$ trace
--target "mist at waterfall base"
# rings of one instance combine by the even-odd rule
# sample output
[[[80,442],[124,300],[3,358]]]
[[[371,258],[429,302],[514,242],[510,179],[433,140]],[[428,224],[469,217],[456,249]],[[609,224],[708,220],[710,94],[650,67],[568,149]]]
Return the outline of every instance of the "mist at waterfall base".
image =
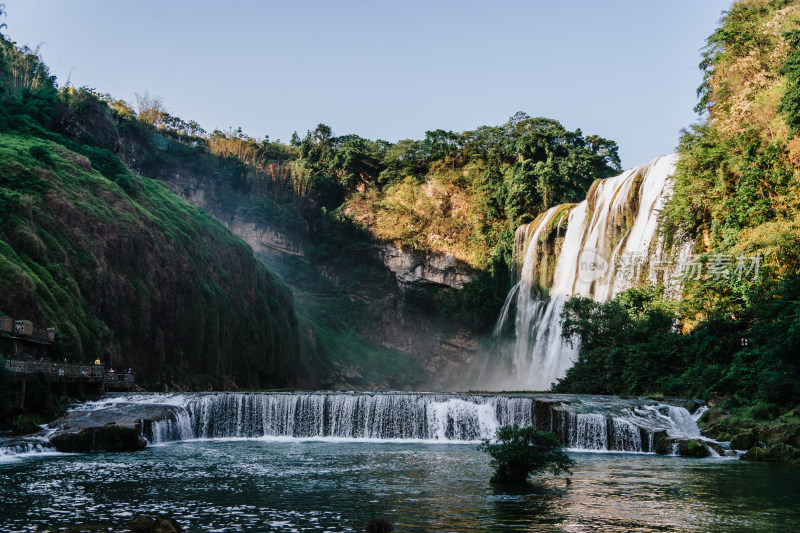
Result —
[[[673,286],[676,272],[663,269],[653,258],[665,258],[664,238],[658,233],[658,216],[672,193],[672,177],[679,157],[672,153],[608,179],[599,180],[592,186],[585,200],[578,204],[553,206],[530,223],[517,228],[515,250],[519,281],[509,292],[498,319],[491,348],[486,355],[476,388],[502,391],[515,390],[544,391],[564,375],[577,358],[578,346],[562,338],[561,315],[566,299],[576,296],[590,297],[599,302],[606,302],[624,290],[642,283],[664,282]],[[632,275],[619,275],[621,263],[627,258],[635,258],[640,261]],[[681,245],[673,247],[672,256],[685,255],[690,250]],[[602,268],[587,269],[587,262]]]
[[[576,450],[569,453],[577,461],[569,486],[561,477],[543,476],[539,483],[522,489],[497,488],[488,482],[492,472],[487,455],[476,450],[475,442],[503,422],[537,423],[531,397],[360,393],[231,394],[119,395],[81,409],[150,405],[173,406],[175,415],[146,429],[151,445],[141,452],[80,454],[28,454],[0,464],[0,531],[30,531],[88,523],[121,526],[136,515],[170,514],[188,531],[361,531],[373,512],[389,519],[398,531],[607,531],[771,532],[792,530],[800,518],[795,496],[800,490],[800,477],[791,466],[750,463],[719,457],[700,460],[643,453],[607,452],[609,447],[638,450],[643,444],[625,422],[596,424],[606,415],[635,417],[691,434],[697,427],[684,408],[650,402],[639,403],[639,413],[626,411],[635,401],[598,397],[570,397],[576,407],[559,420],[550,420]]]

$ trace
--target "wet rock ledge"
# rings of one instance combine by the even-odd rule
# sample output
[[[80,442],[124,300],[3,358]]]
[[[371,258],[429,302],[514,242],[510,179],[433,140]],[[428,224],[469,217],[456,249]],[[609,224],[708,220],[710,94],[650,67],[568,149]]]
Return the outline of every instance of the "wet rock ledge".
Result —
[[[56,431],[49,436],[50,443],[60,452],[80,453],[105,451],[112,452],[141,450],[148,444],[144,436],[153,422],[174,418],[174,409],[170,406],[122,404],[117,406],[94,410],[86,410],[72,411],[62,418],[50,423],[48,427]]]

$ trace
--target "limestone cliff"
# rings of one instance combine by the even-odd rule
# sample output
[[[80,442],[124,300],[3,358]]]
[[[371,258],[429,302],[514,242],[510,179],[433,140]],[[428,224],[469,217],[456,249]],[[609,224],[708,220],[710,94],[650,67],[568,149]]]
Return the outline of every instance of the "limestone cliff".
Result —
[[[299,313],[308,317],[301,328],[305,341],[300,384],[314,388],[419,388],[457,389],[466,386],[464,377],[473,364],[478,350],[478,335],[467,326],[434,315],[409,304],[402,292],[408,288],[431,287],[460,287],[477,273],[464,263],[444,254],[424,254],[405,251],[391,244],[378,244],[345,261],[320,260],[311,229],[292,227],[284,221],[265,222],[245,209],[251,199],[214,173],[211,165],[190,168],[172,154],[181,147],[168,147],[158,148],[160,165],[156,168],[139,168],[143,172],[160,180],[174,192],[196,206],[210,212],[250,245],[259,259],[282,276],[294,292]],[[330,329],[353,329],[358,338],[345,343],[327,337],[318,328],[332,312],[344,320]],[[147,147],[130,139],[120,152],[133,166],[150,156]],[[359,359],[351,355],[353,342],[362,355]],[[334,346],[326,352],[321,346],[326,340]],[[384,362],[375,363],[376,352]]]

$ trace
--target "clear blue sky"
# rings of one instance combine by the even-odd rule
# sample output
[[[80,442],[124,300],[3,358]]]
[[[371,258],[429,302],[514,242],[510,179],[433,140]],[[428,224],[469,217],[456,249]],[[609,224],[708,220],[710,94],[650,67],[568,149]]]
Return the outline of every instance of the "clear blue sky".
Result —
[[[303,134],[323,121],[338,135],[352,133],[391,141],[423,137],[425,131],[439,128],[460,131],[504,123],[515,111],[557,119],[570,129],[579,128],[618,141],[624,167],[634,166],[675,149],[680,128],[698,120],[692,110],[701,76],[697,68],[700,49],[731,1],[710,0],[544,2],[533,0],[515,2],[431,1],[425,2],[331,1],[307,2],[148,0],[0,0],[6,4],[6,35],[18,43],[37,47],[62,86],[69,77],[73,86],[88,86],[131,102],[144,90],[162,97],[170,113],[199,122],[207,131],[241,126],[249,135],[288,141],[293,131]]]

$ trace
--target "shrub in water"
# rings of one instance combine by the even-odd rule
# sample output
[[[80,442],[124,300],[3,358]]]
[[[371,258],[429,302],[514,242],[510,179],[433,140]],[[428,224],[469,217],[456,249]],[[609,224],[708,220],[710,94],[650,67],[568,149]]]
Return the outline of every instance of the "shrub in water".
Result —
[[[516,425],[502,427],[497,430],[495,443],[485,438],[483,443],[479,446],[479,450],[487,452],[492,458],[491,465],[497,470],[490,480],[494,483],[509,483],[518,484],[525,483],[529,475],[542,473],[549,470],[552,474],[571,473],[570,467],[574,465],[574,461],[567,455],[557,438],[550,432],[537,431],[534,427],[520,427]]]

